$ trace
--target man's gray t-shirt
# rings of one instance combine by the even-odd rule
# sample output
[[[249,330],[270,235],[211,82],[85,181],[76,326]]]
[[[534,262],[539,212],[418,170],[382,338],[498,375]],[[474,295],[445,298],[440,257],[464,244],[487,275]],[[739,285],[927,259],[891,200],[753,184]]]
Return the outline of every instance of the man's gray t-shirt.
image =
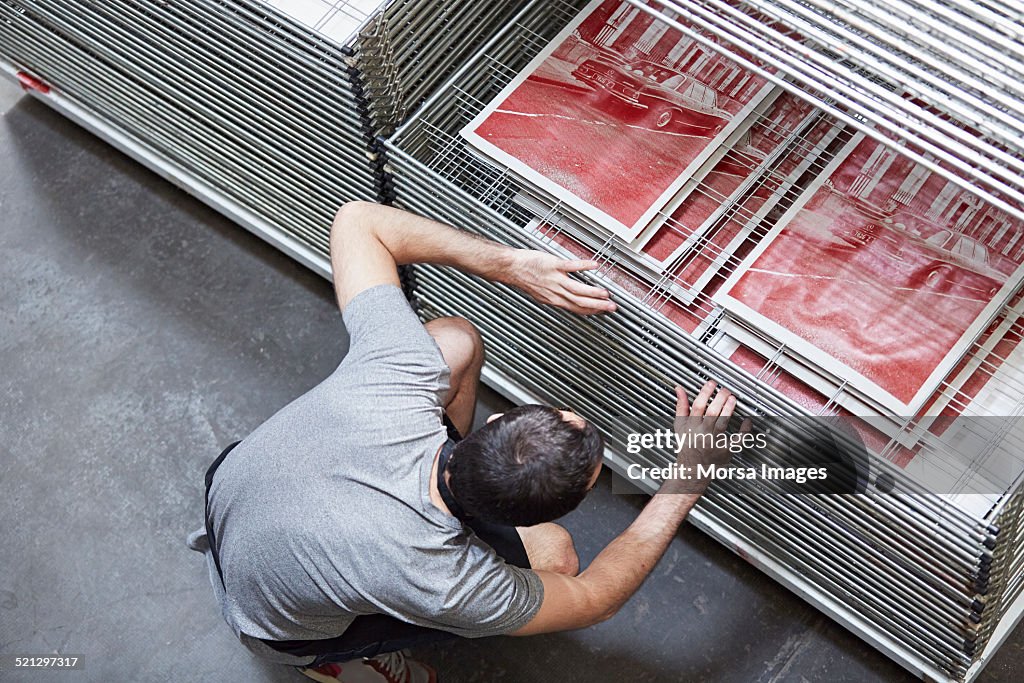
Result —
[[[217,471],[210,493],[210,518],[218,543],[225,588],[212,576],[224,616],[237,634],[259,639],[284,640],[324,639],[341,635],[357,614],[384,613],[412,623],[472,638],[507,633],[526,625],[540,607],[544,590],[537,574],[506,563],[455,518],[443,513],[429,499],[429,485],[433,459],[446,438],[441,405],[448,388],[449,370],[437,346],[411,310],[399,287],[383,284],[361,292],[347,305],[343,316],[351,339],[348,353],[331,377],[275,414],[232,451]]]

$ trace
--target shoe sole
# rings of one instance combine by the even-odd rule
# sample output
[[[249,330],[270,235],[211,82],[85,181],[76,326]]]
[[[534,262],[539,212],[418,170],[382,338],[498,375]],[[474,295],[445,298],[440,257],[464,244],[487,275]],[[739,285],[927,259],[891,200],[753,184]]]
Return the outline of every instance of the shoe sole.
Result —
[[[300,668],[300,673],[307,677],[320,683],[339,683],[339,679],[333,676],[329,676],[320,673],[312,669],[304,668]]]

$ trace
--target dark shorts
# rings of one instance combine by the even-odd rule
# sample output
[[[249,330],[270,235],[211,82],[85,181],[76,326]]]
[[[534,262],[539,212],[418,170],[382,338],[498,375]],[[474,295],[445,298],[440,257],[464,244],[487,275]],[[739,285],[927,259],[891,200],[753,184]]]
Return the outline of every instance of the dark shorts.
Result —
[[[265,644],[275,650],[299,657],[315,656],[312,667],[329,662],[340,662],[458,638],[449,632],[411,624],[387,615],[376,614],[357,616],[343,634],[333,638],[314,640],[280,641],[262,640]],[[480,539],[492,546],[496,553],[510,564],[524,568],[530,568],[528,556],[518,531],[513,527],[498,525],[480,521],[473,521],[469,525]],[[458,442],[462,437],[445,415],[444,421],[450,437]],[[214,464],[207,476],[207,487],[212,480],[212,474],[228,450]]]

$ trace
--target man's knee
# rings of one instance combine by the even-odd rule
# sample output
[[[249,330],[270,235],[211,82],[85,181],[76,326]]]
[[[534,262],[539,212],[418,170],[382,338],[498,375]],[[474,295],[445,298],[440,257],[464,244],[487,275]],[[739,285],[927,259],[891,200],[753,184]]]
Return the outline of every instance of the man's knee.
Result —
[[[426,322],[426,328],[438,344],[446,361],[454,373],[468,366],[482,363],[484,352],[483,340],[478,330],[470,321],[460,317],[445,317]]]
[[[519,528],[520,533],[534,569],[544,570],[571,576],[576,576],[580,572],[579,559],[571,534],[563,527],[554,523],[544,523],[533,527]]]
[[[453,334],[459,339],[459,343],[463,345],[475,355],[482,355],[484,346],[482,337],[476,326],[471,322],[465,318],[453,316],[441,319],[451,328]]]
[[[563,537],[559,544],[558,560],[555,567],[552,571],[569,576],[575,576],[579,574],[580,570],[580,564],[578,555],[572,537],[562,526],[555,525],[560,531],[560,535]]]

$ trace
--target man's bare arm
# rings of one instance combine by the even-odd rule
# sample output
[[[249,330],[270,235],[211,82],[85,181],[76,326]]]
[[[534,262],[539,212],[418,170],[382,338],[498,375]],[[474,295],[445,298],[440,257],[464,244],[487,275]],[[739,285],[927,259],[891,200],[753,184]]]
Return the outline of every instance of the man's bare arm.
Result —
[[[599,554],[585,571],[575,577],[540,571],[539,575],[544,586],[544,599],[540,610],[531,621],[510,635],[530,635],[586,627],[603,621],[614,615],[639,588],[661,558],[678,529],[699,497],[700,493],[678,493],[686,484],[668,480],[652,498],[634,522]],[[692,412],[685,392],[677,387],[677,415],[710,418],[713,425],[715,418],[731,416],[737,400],[723,387],[709,405],[707,401],[717,386],[709,381],[694,400]]]
[[[570,277],[568,273],[596,268],[598,264],[591,261],[568,260],[540,251],[517,249],[479,238],[451,227],[401,210],[365,202],[348,202],[338,213],[331,231],[331,259],[335,288],[339,305],[343,309],[356,294],[377,284],[398,284],[397,266],[415,263],[428,263],[454,267],[489,280],[518,287],[540,302],[584,314],[614,311],[615,307],[605,289],[586,285]]]
[[[531,621],[510,635],[522,636],[581,628],[596,624],[613,616],[639,588],[664,553],[679,527],[699,496],[691,495],[659,493],[654,496],[634,522],[599,554],[585,571],[575,577],[544,571],[538,571],[544,587],[544,599],[540,610]]]

